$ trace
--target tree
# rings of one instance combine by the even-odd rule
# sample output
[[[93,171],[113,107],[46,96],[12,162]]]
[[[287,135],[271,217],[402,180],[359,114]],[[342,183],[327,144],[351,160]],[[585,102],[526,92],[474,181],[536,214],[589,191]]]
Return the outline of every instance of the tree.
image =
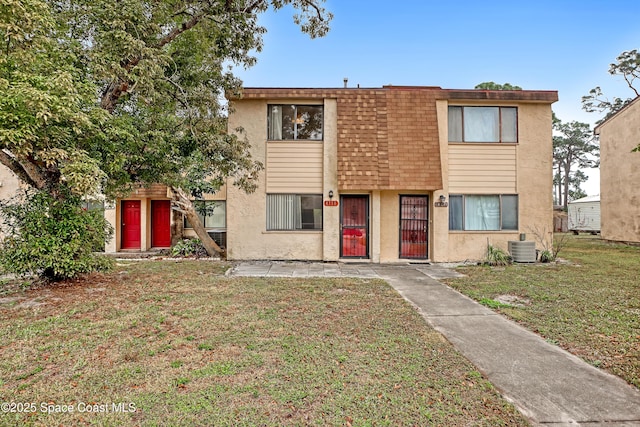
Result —
[[[95,144],[99,126],[107,121],[109,115],[95,103],[97,88],[88,78],[87,72],[80,67],[71,41],[58,37],[60,28],[48,3],[38,0],[6,0],[0,6],[0,33],[3,43],[0,47],[0,162],[14,173],[31,190],[17,199],[1,202],[0,209],[4,225],[0,264],[4,270],[22,275],[35,274],[47,279],[60,280],[85,272],[101,269],[109,265],[108,261],[93,254],[96,242],[101,240],[103,246],[110,229],[103,215],[82,211],[79,197],[97,193],[107,176],[101,169],[100,160],[90,157],[87,147]]]
[[[492,82],[484,82],[479,84],[475,86],[475,89],[496,90],[522,90],[522,88],[518,86],[512,85],[510,83],[500,84],[490,81]]]
[[[0,162],[14,172],[21,181],[35,189],[47,191],[57,198],[66,193],[63,188],[70,189],[70,194],[89,194],[98,191],[102,181],[106,176],[100,169],[99,161],[90,157],[85,148],[92,144],[97,126],[108,116],[94,103],[96,87],[88,78],[87,73],[80,68],[70,42],[59,40],[57,35],[61,32],[47,3],[39,0],[8,0],[0,5],[0,34],[3,40],[0,66]]]
[[[0,161],[26,183],[55,197],[63,197],[69,187],[73,194],[85,195],[100,189],[110,197],[125,194],[136,186],[160,183],[168,185],[174,193],[173,207],[185,214],[210,254],[221,250],[206,233],[190,198],[217,191],[227,177],[233,178],[235,184],[250,192],[255,186],[254,178],[262,166],[250,158],[248,141],[226,132],[226,111],[221,99],[225,93],[238,94],[242,83],[232,74],[231,65],[250,66],[254,64],[253,51],[260,51],[265,28],[258,24],[258,17],[269,9],[278,10],[288,5],[298,11],[293,20],[311,37],[324,36],[332,16],[321,6],[324,0],[293,0],[215,1],[205,0],[148,2],[144,1],[70,0],[62,2],[46,2],[38,0],[7,0],[0,8],[0,31],[6,41],[7,60],[0,61],[0,97],[0,126],[11,130],[0,135]],[[20,62],[27,57],[27,67]]]
[[[142,161],[128,162],[128,179],[133,183],[149,184],[155,182],[167,184],[173,191],[175,208],[185,215],[210,255],[221,251],[205,231],[190,198],[217,191],[227,177],[235,177],[235,184],[249,192],[255,188],[255,176],[262,166],[251,159],[247,142],[227,133],[224,107],[219,100],[226,93],[239,93],[241,83],[226,67],[227,62],[250,67],[256,60],[249,52],[262,48],[262,35],[266,30],[258,24],[258,16],[270,7],[276,10],[290,4],[300,12],[293,19],[304,31],[313,37],[326,35],[331,17],[320,5],[322,0],[259,0],[248,2],[198,0],[174,4],[170,2],[128,2],[115,4],[110,1],[80,0],[66,10],[68,19],[75,23],[76,38],[81,40],[102,89],[100,104],[105,110],[124,119],[134,138],[125,141],[125,152],[137,154]]]
[[[634,98],[629,97],[625,98],[614,97],[610,100],[604,96],[600,87],[596,87],[589,92],[589,95],[582,97],[583,109],[588,112],[594,112],[605,113],[605,117],[598,122],[599,123],[610,117],[630,103],[636,97],[640,96],[640,93],[637,87],[636,79],[640,78],[640,52],[636,49],[628,51],[624,51],[616,58],[616,62],[611,64],[608,70],[609,74],[622,76],[630,90],[634,93]]]
[[[567,123],[563,123],[553,114],[553,128],[557,134],[553,138],[554,182],[556,189],[557,202],[567,208],[569,200],[582,197],[586,194],[580,188],[580,184],[588,178],[579,168],[589,168],[599,166],[599,149],[589,124],[574,121]]]

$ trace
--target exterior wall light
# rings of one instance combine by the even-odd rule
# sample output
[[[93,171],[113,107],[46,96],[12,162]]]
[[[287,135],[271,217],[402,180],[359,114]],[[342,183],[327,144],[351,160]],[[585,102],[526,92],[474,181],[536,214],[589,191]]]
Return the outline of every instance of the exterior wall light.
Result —
[[[439,197],[439,201],[442,203],[444,203],[446,201],[446,197],[444,195],[440,195]]]
[[[329,199],[332,199],[334,195],[333,189],[332,191],[331,189],[328,193]]]

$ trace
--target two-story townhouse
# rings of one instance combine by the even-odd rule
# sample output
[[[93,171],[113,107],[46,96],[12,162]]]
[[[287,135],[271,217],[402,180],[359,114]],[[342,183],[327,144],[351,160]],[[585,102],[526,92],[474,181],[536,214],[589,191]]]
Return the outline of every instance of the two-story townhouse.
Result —
[[[227,191],[227,234],[229,259],[338,260],[368,260],[372,262],[427,261],[441,262],[483,258],[488,243],[506,249],[507,242],[534,229],[552,231],[552,165],[551,104],[557,100],[557,91],[517,91],[449,90],[436,87],[410,87],[387,86],[374,89],[356,88],[332,89],[246,88],[241,98],[233,99],[229,130],[241,127],[252,146],[252,155],[266,165],[255,193],[247,194],[230,185]]]
[[[226,249],[229,259],[369,260],[373,262],[421,261],[428,260],[439,262],[483,258],[488,243],[506,249],[508,240],[517,240],[520,233],[552,229],[551,167],[552,161],[551,104],[557,100],[556,91],[516,91],[448,90],[437,87],[406,87],[388,86],[374,89],[349,88],[329,89],[248,88],[241,99],[232,99],[233,111],[229,119],[229,129],[242,127],[252,146],[252,156],[265,164],[256,192],[248,195],[231,185],[197,203],[215,203],[214,213],[202,219],[210,234]],[[105,216],[114,227],[116,236],[105,246],[106,252],[137,251],[169,247],[176,238],[195,235],[181,215],[170,209],[171,195],[162,184],[136,190],[130,196],[105,204]],[[12,194],[18,187],[17,178],[2,168],[0,193]]]

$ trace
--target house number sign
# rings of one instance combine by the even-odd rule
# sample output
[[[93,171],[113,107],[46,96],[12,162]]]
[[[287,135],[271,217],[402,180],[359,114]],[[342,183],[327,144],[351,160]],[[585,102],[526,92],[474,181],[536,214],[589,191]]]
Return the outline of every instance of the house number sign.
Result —
[[[324,206],[331,207],[339,206],[338,205],[338,201],[336,200],[325,200],[324,202]]]

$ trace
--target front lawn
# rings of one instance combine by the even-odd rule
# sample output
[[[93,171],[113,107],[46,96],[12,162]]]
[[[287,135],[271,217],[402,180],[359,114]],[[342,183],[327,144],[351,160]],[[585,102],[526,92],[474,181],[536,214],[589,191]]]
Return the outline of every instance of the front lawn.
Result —
[[[0,401],[13,404],[2,408],[0,425],[138,425],[142,426],[241,425],[251,426],[310,425],[378,426],[417,425],[528,425],[525,419],[439,334],[427,326],[418,313],[384,282],[378,280],[225,278],[225,263],[179,261],[121,263],[113,273],[97,275],[52,287],[24,290],[17,281],[0,288]]]
[[[506,267],[466,267],[458,269],[468,277],[446,281],[450,286],[491,307],[538,333],[551,342],[564,348],[596,366],[619,376],[635,386],[640,388],[640,247],[607,243],[592,235],[557,235],[556,239],[567,238],[566,245],[559,256],[571,262],[558,264],[516,264]]]

